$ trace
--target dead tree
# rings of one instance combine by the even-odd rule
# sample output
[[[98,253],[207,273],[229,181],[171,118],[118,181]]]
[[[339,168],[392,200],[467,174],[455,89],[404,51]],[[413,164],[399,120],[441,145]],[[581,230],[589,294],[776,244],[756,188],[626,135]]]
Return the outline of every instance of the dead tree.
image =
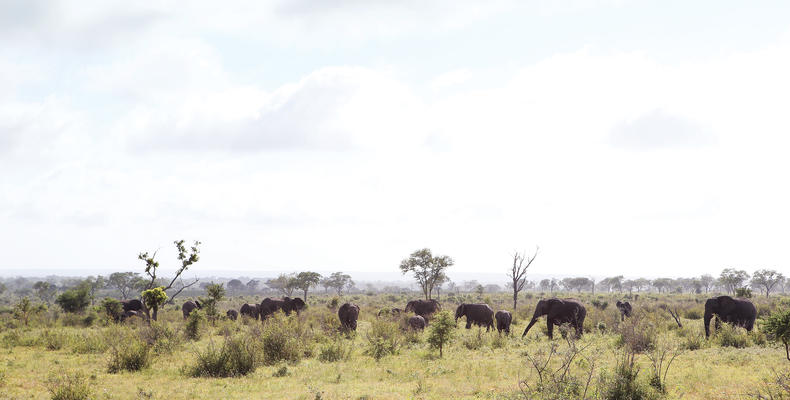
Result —
[[[514,252],[513,259],[513,264],[510,272],[508,275],[511,280],[510,284],[513,290],[513,312],[515,313],[517,306],[518,294],[524,287],[526,283],[526,274],[527,270],[535,259],[537,255],[539,248],[536,247],[535,253],[531,256],[525,253]]]

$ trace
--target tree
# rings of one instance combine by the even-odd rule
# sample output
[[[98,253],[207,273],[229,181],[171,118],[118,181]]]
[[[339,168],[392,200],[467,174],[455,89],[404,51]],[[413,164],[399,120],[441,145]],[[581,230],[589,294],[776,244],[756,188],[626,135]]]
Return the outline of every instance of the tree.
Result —
[[[266,285],[273,289],[280,291],[283,295],[288,297],[292,296],[293,292],[297,287],[296,284],[297,284],[296,279],[294,274],[281,274],[276,278],[267,280]]]
[[[708,274],[706,274],[699,277],[699,281],[701,285],[704,289],[706,293],[710,292],[709,291],[713,286],[715,282],[715,278]]]
[[[107,285],[107,280],[103,276],[99,275],[95,277],[91,276],[86,279],[83,283],[88,287],[90,298],[91,305],[94,305],[96,291],[105,288]]]
[[[0,295],[2,295],[7,289],[6,285],[1,282],[0,283]]]
[[[164,291],[172,289],[177,280],[181,280],[181,276],[190,266],[199,261],[199,247],[201,243],[196,240],[188,251],[183,240],[176,240],[174,243],[178,252],[178,259],[181,264],[168,284],[161,286]],[[138,254],[138,258],[145,263],[145,267],[144,271],[150,280],[145,287],[145,290],[152,290],[158,283],[157,271],[160,265],[158,261],[155,260],[156,256],[156,251],[151,255],[147,252]],[[192,282],[184,285],[182,280],[179,288],[169,297],[171,301],[185,289],[197,284],[199,280],[197,277]]]
[[[745,281],[749,279],[749,275],[746,271],[740,270],[736,270],[732,268],[727,268],[722,271],[720,275],[719,280],[726,289],[728,293],[734,294],[737,288],[743,287]]]
[[[638,292],[639,292],[643,289],[649,289],[652,283],[651,281],[645,278],[639,278],[635,280],[634,281],[635,287],[636,287]]]
[[[88,285],[81,285],[80,287],[67,290],[57,297],[56,302],[65,312],[72,313],[82,313],[90,304],[90,290]]]
[[[295,287],[303,291],[304,295],[304,300],[307,301],[308,291],[309,289],[318,285],[321,281],[322,275],[316,272],[305,271],[297,274],[295,278],[296,280]]]
[[[332,288],[336,290],[338,296],[341,296],[343,289],[354,287],[354,281],[352,280],[350,275],[339,272],[335,272],[330,275],[326,283]]]
[[[201,299],[202,306],[209,320],[213,323],[218,318],[219,314],[217,307],[218,303],[225,297],[225,289],[223,285],[213,283],[208,285],[205,289],[209,299]]]
[[[527,270],[535,259],[537,255],[539,248],[536,248],[534,254],[530,256],[524,252],[522,253],[514,252],[512,265],[508,275],[510,279],[510,284],[513,291],[513,311],[515,312],[517,308],[518,295],[520,291],[522,291],[526,282],[526,276]]]
[[[549,290],[551,286],[551,280],[547,278],[540,281],[539,284],[540,289],[544,291]]]
[[[158,309],[165,304],[168,299],[168,296],[165,291],[164,287],[160,286],[152,289],[148,289],[142,292],[142,300],[146,308],[145,310],[148,317],[149,325],[151,319],[157,320],[158,313]],[[150,314],[149,310],[154,312]]]
[[[253,279],[246,283],[246,285],[247,287],[250,292],[255,292],[260,284],[260,281],[258,280]]]
[[[577,292],[581,292],[581,290],[591,285],[591,279],[584,277],[578,277],[574,278],[565,278],[561,281],[566,290],[576,290]]]
[[[46,303],[50,303],[55,296],[57,289],[55,285],[45,281],[37,281],[33,286],[34,291],[35,290],[36,294],[42,301]]]
[[[440,256],[434,257],[429,249],[425,248],[413,252],[409,257],[401,262],[400,269],[404,275],[409,272],[413,273],[415,279],[422,289],[424,295],[426,300],[431,298],[431,294],[436,284],[443,279],[445,270],[454,264],[453,259],[447,256]]]
[[[668,278],[659,278],[652,281],[652,285],[661,293],[665,291],[669,291],[671,289],[672,285],[672,279]]]
[[[786,357],[790,362],[790,310],[783,310],[771,314],[763,323],[763,331],[766,332],[770,339],[774,341],[780,341],[783,343],[786,350]]]
[[[456,328],[454,320],[449,311],[440,311],[431,322],[431,327],[429,336],[427,340],[431,348],[438,348],[440,353],[440,358],[443,357],[443,348],[445,344],[451,342],[455,328]]]
[[[780,273],[774,270],[762,269],[755,271],[751,281],[752,286],[761,287],[765,292],[766,297],[769,297],[771,290],[778,284],[784,281],[785,277]]]
[[[622,292],[623,282],[624,277],[621,275],[616,276],[603,279],[600,283],[601,285],[605,286],[610,290],[615,289],[619,292]]]
[[[245,287],[245,285],[241,280],[237,279],[234,279],[228,282],[228,289],[234,292],[238,292],[242,291]]]
[[[101,306],[105,312],[108,317],[115,321],[119,320],[123,311],[122,304],[117,300],[110,297],[102,299]]]
[[[36,314],[45,310],[46,308],[43,304],[38,306],[39,307],[34,306],[28,297],[24,297],[15,305],[13,310],[14,318],[23,322],[27,326],[29,323],[29,319],[32,315]]]

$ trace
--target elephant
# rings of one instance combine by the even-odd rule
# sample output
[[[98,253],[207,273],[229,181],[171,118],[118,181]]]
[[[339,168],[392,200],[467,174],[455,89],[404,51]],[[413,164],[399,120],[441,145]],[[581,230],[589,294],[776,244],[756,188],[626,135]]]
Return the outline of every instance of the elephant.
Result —
[[[306,307],[305,302],[299,297],[291,299],[292,298],[286,296],[281,299],[276,299],[266,298],[261,302],[259,310],[261,319],[263,320],[277,311],[281,310],[287,315],[294,311],[298,313]]]
[[[249,318],[257,320],[259,318],[260,310],[260,304],[248,304],[246,303],[241,306],[240,310],[240,314]]]
[[[704,319],[704,325],[707,339],[710,333],[709,328],[710,321],[714,314],[718,316],[720,320],[736,326],[744,327],[747,331],[752,331],[757,313],[755,307],[752,302],[744,298],[733,298],[729,296],[719,296],[707,300],[705,304]]]
[[[426,323],[425,319],[422,316],[417,315],[410,317],[408,320],[408,327],[414,330],[424,330]]]
[[[338,316],[343,330],[352,330],[356,331],[357,325],[357,321],[359,314],[360,308],[356,304],[350,303],[345,303],[338,309]]]
[[[577,299],[565,299],[552,298],[539,301],[535,309],[532,319],[522,334],[522,338],[526,336],[531,327],[536,323],[538,318],[547,315],[548,336],[551,340],[553,337],[553,326],[568,323],[575,329],[577,337],[581,337],[583,333],[583,323],[586,316],[586,309]]]
[[[122,322],[132,317],[136,316],[142,318],[144,314],[141,312],[130,310],[128,311],[124,311],[120,316],[120,321]]]
[[[467,304],[465,303],[458,306],[455,313],[456,324],[458,319],[464,316],[466,317],[466,329],[470,329],[472,324],[480,326],[485,326],[488,333],[493,326],[493,318],[494,312],[492,308],[486,304]]]
[[[512,314],[508,311],[504,310],[500,310],[495,313],[496,325],[497,330],[500,335],[503,330],[508,335],[510,335],[510,328],[512,321]]]
[[[632,314],[632,308],[631,304],[627,301],[626,302],[622,302],[618,300],[616,303],[616,305],[619,310],[621,314],[621,321],[624,321],[625,316],[626,317],[630,317]]]
[[[182,305],[182,309],[183,317],[185,320],[190,314],[190,313],[196,309],[201,309],[202,307],[201,303],[197,300],[193,301],[187,301]]]
[[[381,317],[382,315],[395,316],[396,316],[403,312],[403,310],[399,308],[392,308],[390,309],[382,309],[377,313],[377,317]]]
[[[123,308],[123,312],[130,311],[135,311],[144,312],[145,308],[141,300],[137,299],[131,299],[129,300],[121,300],[120,302]]]
[[[436,312],[441,310],[441,305],[434,299],[429,300],[413,300],[409,301],[404,309],[404,312],[413,312],[417,315],[422,316],[427,322],[430,316]]]
[[[239,315],[237,311],[233,309],[229,309],[228,311],[227,309],[226,315],[230,320],[235,321],[237,320],[238,316]]]

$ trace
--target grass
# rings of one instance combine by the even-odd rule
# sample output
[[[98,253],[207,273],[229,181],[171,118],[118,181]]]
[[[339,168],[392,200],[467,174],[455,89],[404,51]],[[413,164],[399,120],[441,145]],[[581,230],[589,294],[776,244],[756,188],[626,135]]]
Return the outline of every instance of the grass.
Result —
[[[510,336],[464,329],[460,320],[456,340],[448,344],[441,359],[427,346],[425,333],[396,353],[378,359],[365,354],[369,333],[374,333],[375,310],[389,304],[385,296],[373,296],[365,306],[366,296],[357,301],[363,308],[357,334],[347,337],[325,332],[319,317],[330,312],[325,306],[316,305],[288,324],[299,331],[298,337],[311,342],[314,354],[300,347],[299,362],[265,364],[261,362],[254,370],[244,370],[247,374],[236,373],[234,378],[187,377],[184,369],[194,364],[196,357],[225,342],[229,329],[235,337],[259,338],[263,331],[274,332],[278,329],[261,329],[260,323],[245,326],[237,321],[238,331],[223,324],[207,328],[199,340],[173,347],[170,353],[153,351],[149,367],[133,372],[111,373],[106,369],[113,350],[104,350],[100,338],[111,340],[120,335],[151,336],[143,325],[127,324],[120,326],[37,326],[9,329],[0,324],[0,337],[8,335],[25,344],[3,347],[0,356],[2,379],[1,398],[50,398],[48,375],[39,371],[66,371],[84,376],[96,398],[141,399],[141,391],[151,398],[185,399],[204,398],[243,399],[254,397],[286,399],[314,399],[319,392],[322,399],[472,398],[521,399],[518,381],[527,377],[529,368],[522,354],[546,351],[554,342],[562,351],[567,345],[555,329],[555,341],[549,341],[540,329],[533,329],[525,339],[519,338],[527,321],[520,309],[534,307],[535,299],[520,308]],[[776,344],[756,344],[752,338],[741,348],[722,346],[717,339],[700,340],[701,320],[683,318],[684,329],[670,328],[674,321],[657,317],[651,320],[665,336],[681,344],[691,342],[695,350],[687,350],[673,364],[667,375],[666,398],[700,399],[745,398],[765,384],[764,380],[787,368],[784,349]],[[578,343],[579,347],[589,346],[586,351],[595,356],[595,386],[599,375],[616,369],[621,324],[616,309],[599,310],[588,307],[591,330]],[[31,343],[24,338],[40,338],[45,331],[57,332],[67,338],[60,349],[49,350],[44,342]],[[173,331],[182,332],[185,323],[178,310],[168,309],[161,313],[160,321]],[[640,370],[637,380],[648,385],[651,367],[647,354],[638,354],[634,362]],[[608,328],[602,333],[596,328],[601,320]],[[502,296],[500,308],[506,308],[507,297]],[[80,344],[82,337],[93,342],[88,345]]]

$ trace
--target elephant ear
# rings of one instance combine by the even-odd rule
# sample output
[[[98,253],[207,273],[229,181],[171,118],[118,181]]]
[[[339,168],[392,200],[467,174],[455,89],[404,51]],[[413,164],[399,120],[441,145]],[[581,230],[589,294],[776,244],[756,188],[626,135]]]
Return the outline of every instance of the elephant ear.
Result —
[[[616,303],[617,308],[618,307],[621,307],[623,304],[624,303],[620,303],[622,302],[618,300]]]
[[[718,300],[718,304],[721,309],[725,309],[730,308],[734,306],[736,302],[732,297],[726,296],[720,296]]]

